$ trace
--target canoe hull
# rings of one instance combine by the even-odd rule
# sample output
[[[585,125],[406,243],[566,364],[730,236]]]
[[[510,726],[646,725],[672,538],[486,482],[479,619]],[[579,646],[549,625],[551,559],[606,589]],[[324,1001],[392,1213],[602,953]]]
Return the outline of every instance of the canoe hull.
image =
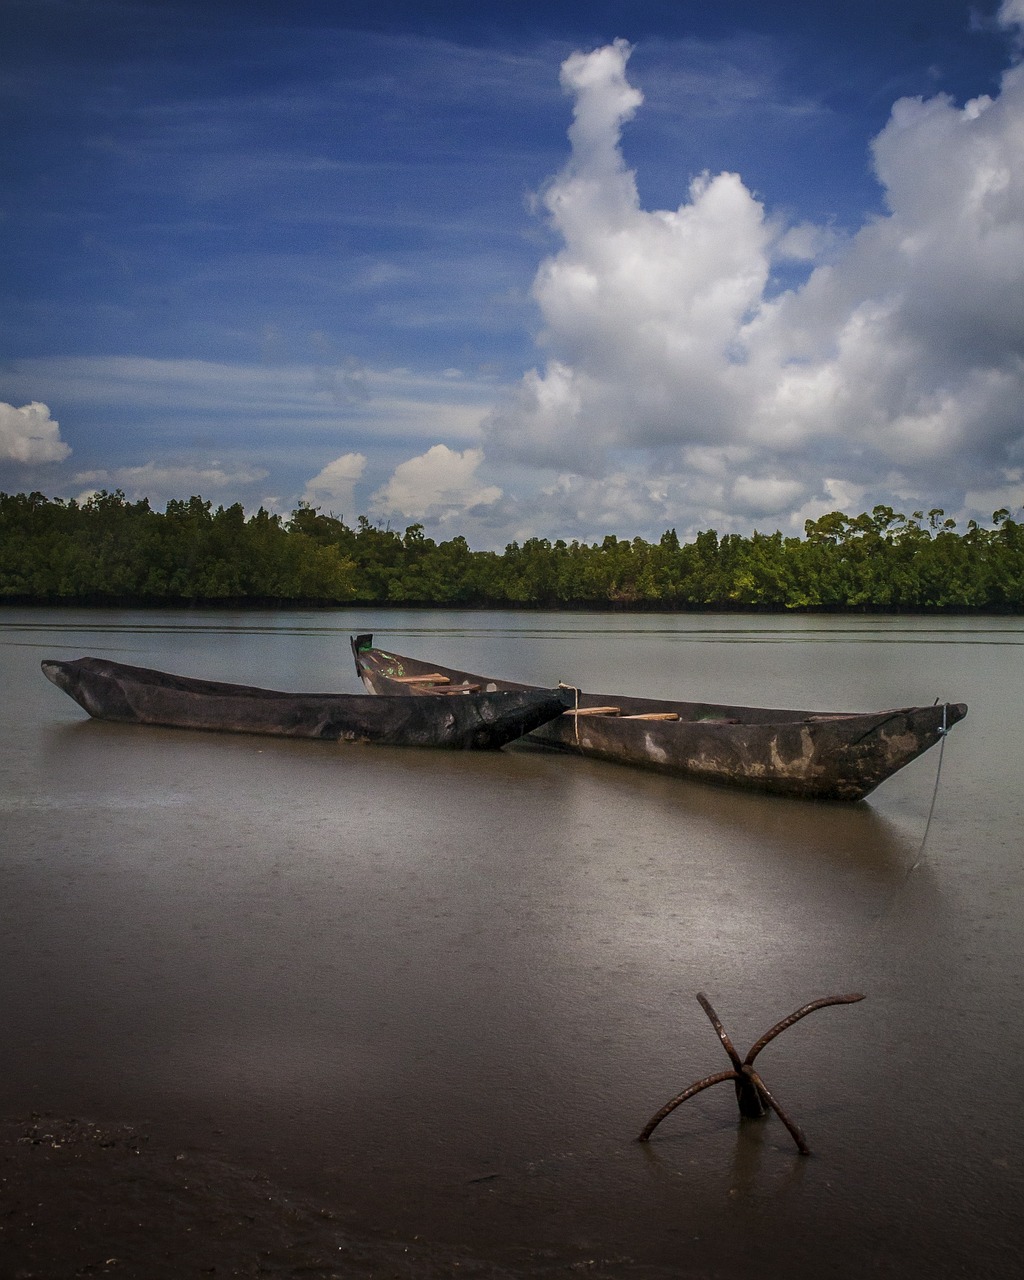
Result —
[[[412,696],[381,699],[365,694],[296,694],[194,679],[89,657],[69,662],[46,660],[41,665],[45,675],[95,718],[135,724],[369,744],[438,747],[452,749],[496,749],[560,714],[566,704],[557,691],[508,691],[450,699],[443,705]]]
[[[533,732],[529,739],[555,749],[717,783],[805,798],[851,801],[861,800],[887,778],[939,741],[944,731],[944,707],[928,707],[852,717],[848,721],[742,725],[742,733],[733,724],[708,722],[632,722],[616,717],[579,717],[568,715]]]
[[[836,713],[681,702],[573,692],[575,706],[530,733],[526,741],[549,748],[714,783],[803,798],[857,801],[865,797],[886,779],[941,740],[950,727],[966,715],[965,704],[901,708],[872,713]],[[420,696],[443,689],[450,694],[462,686],[498,691],[532,686],[476,675],[388,653],[372,646],[372,636],[355,637],[352,651],[363,684],[374,693],[392,695],[413,686]],[[447,685],[402,685],[397,681],[421,678],[429,674],[447,681]],[[576,710],[613,706],[619,714],[577,715]],[[679,716],[670,720],[628,718],[646,715]]]

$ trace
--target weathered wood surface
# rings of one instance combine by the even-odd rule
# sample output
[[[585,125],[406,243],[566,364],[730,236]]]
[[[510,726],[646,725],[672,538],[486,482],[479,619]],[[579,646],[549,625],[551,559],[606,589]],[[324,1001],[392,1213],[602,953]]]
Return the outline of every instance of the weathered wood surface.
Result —
[[[72,662],[46,660],[41,663],[44,674],[95,718],[138,724],[387,745],[438,747],[454,749],[496,749],[562,713],[567,695],[557,690],[508,690],[429,700],[400,687],[402,696],[384,699],[365,694],[297,694],[190,678],[85,656]]]
[[[968,712],[964,703],[950,703],[861,713],[762,708],[638,698],[571,691],[568,711],[530,733],[528,741],[551,748],[706,781],[805,798],[857,801],[936,743]],[[366,688],[377,694],[395,694],[416,687],[416,697],[432,696],[429,687],[401,685],[395,680],[425,672],[447,676],[451,692],[472,684],[491,691],[530,689],[534,686],[456,670],[376,649],[369,634],[351,641],[357,670]],[[635,719],[648,713],[675,714],[678,720]],[[592,709],[618,707],[620,714],[593,714]]]

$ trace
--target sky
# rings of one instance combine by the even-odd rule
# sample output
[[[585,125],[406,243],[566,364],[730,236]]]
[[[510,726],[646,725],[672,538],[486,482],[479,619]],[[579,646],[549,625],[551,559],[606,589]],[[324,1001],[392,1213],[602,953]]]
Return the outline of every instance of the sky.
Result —
[[[0,0],[0,490],[80,499],[116,487],[157,507],[190,495],[288,514],[301,500],[354,524],[358,514],[397,530],[419,522],[437,540],[463,535],[478,550],[532,537],[584,539],[780,529],[789,536],[826,511],[942,509],[961,523],[1024,504],[1024,0],[853,0],[841,7],[810,0],[551,0],[491,6],[465,0]]]

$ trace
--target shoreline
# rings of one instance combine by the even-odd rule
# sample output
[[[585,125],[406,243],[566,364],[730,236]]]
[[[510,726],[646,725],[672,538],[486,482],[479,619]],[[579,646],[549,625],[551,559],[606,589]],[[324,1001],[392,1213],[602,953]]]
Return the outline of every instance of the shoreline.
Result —
[[[272,1275],[360,1278],[460,1277],[511,1280],[513,1276],[556,1274],[536,1258],[511,1271],[496,1261],[480,1259],[417,1239],[408,1242],[372,1236],[353,1227],[342,1211],[287,1188],[265,1174],[204,1148],[175,1149],[153,1138],[144,1126],[34,1113],[0,1119],[0,1182],[3,1210],[0,1220],[0,1269],[6,1280],[61,1280],[75,1276],[115,1276],[145,1280],[180,1280],[184,1276],[252,1277]],[[587,1265],[587,1274],[600,1277],[602,1269]]]

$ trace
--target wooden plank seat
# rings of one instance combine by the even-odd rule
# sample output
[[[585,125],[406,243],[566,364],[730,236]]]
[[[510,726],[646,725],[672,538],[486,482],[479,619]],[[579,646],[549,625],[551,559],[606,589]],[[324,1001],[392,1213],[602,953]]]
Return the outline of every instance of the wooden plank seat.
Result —
[[[568,709],[562,714],[582,716],[616,716],[620,714],[620,708],[613,706],[599,706],[597,707],[584,707]]]
[[[395,683],[412,685],[413,684],[425,684],[446,685],[450,684],[450,678],[439,673],[430,673],[432,674],[401,676],[392,676],[388,678]]]
[[[677,721],[681,718],[678,713],[670,712],[649,712],[632,714],[622,717],[623,719],[636,720],[665,721]]]

